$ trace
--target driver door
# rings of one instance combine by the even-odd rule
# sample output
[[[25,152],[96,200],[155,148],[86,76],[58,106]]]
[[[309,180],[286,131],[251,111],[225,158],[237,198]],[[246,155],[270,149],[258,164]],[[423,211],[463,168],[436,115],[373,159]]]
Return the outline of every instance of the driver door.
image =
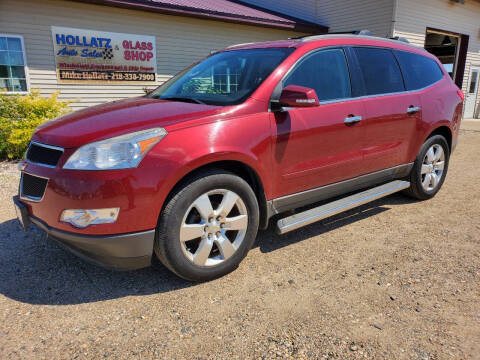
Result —
[[[273,133],[273,163],[275,198],[312,189],[358,176],[362,173],[364,129],[364,108],[361,100],[352,99],[352,91],[349,71],[344,50],[339,48],[314,51],[307,55],[295,65],[295,67],[284,80],[282,86],[297,85],[314,89],[320,101],[320,106],[301,108],[290,108],[271,113],[271,118]]]

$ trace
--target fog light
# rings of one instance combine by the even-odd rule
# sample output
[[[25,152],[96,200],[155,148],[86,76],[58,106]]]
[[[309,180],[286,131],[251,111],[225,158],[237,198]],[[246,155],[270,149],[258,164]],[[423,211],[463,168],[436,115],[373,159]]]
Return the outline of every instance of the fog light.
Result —
[[[61,215],[60,221],[69,223],[76,227],[80,228],[84,228],[90,225],[99,224],[114,223],[117,219],[119,212],[119,208],[106,208],[104,209],[68,209],[63,211]]]

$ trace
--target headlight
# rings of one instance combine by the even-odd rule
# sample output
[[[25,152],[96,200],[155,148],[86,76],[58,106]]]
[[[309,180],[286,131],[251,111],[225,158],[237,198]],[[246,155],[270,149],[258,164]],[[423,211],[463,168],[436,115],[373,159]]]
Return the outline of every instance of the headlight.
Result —
[[[88,144],[81,147],[73,153],[62,168],[66,169],[89,170],[104,170],[133,168],[137,166],[149,150],[163,138],[168,134],[163,128],[154,128],[108,139]]]

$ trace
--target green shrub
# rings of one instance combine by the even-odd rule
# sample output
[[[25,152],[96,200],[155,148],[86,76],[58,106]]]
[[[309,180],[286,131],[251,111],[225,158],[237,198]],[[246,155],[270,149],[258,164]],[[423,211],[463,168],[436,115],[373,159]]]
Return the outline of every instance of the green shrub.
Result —
[[[49,97],[41,97],[38,90],[32,90],[30,94],[26,95],[12,95],[0,94],[0,159],[18,159],[22,157],[26,150],[31,137],[37,126],[45,122],[53,119],[70,111],[68,104],[71,102],[58,100],[58,92],[54,93]]]

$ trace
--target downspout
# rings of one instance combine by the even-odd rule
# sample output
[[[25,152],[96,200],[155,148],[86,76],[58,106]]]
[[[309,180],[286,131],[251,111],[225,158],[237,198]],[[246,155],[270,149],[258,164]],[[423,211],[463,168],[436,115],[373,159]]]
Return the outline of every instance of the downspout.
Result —
[[[395,35],[395,26],[397,13],[398,7],[398,1],[400,0],[393,0],[393,11],[391,24],[390,33],[390,37],[394,37]]]

